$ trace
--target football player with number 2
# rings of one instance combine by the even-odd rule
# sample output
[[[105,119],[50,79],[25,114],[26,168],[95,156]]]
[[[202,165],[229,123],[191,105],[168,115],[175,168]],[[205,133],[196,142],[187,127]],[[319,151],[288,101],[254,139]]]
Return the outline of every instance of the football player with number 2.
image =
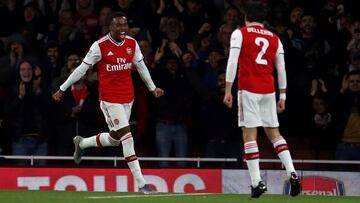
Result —
[[[226,79],[226,92],[223,100],[224,104],[230,108],[232,107],[233,97],[231,92],[233,83],[237,71],[238,75],[238,125],[242,128],[245,156],[251,181],[251,197],[256,198],[268,190],[260,175],[259,158],[259,151],[257,143],[257,127],[263,127],[266,134],[273,145],[286,170],[291,185],[290,194],[294,196],[298,195],[301,191],[301,187],[299,177],[295,171],[290,153],[286,141],[281,135],[278,128],[279,124],[277,114],[285,110],[286,90],[287,85],[285,67],[283,46],[279,38],[273,33],[265,28],[262,23],[265,19],[265,10],[261,4],[254,3],[245,4],[245,13],[246,27],[236,29],[231,36],[230,51],[227,64]],[[276,104],[275,85],[273,75],[274,66],[276,68],[277,74],[278,87],[280,93],[279,100]]]

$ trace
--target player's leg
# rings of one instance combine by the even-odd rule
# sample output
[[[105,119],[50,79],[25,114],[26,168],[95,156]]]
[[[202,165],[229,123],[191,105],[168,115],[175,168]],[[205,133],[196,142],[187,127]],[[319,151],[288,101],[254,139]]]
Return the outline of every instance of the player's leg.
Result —
[[[134,141],[130,130],[130,126],[126,126],[126,127],[120,129],[115,132],[111,133],[111,135],[116,136],[116,139],[120,138],[121,144],[122,142],[123,154],[130,170],[135,179],[137,185],[139,189],[139,192],[141,192],[145,194],[150,194],[155,192],[146,182],[143,176],[140,165],[135,152],[134,147]]]
[[[133,174],[134,177],[139,188],[140,188],[144,187],[146,183],[141,171],[140,165],[135,152],[134,147],[134,141],[130,130],[130,126],[126,126],[112,133],[115,138],[116,136],[116,139],[119,139],[122,144],[123,154],[132,174]]]
[[[243,127],[242,130],[243,134],[244,150],[244,155],[247,165],[251,180],[251,186],[256,187],[261,180],[259,162],[259,151],[256,139],[257,137],[257,128],[249,128]]]
[[[290,178],[290,174],[293,172],[295,172],[295,170],[287,143],[285,139],[281,136],[279,131],[277,127],[272,128],[268,127],[264,128],[264,129],[269,139],[272,143],[275,150],[278,156],[281,160],[286,169],[287,174]]]
[[[261,179],[259,163],[259,151],[256,139],[257,137],[257,128],[249,128],[243,127],[242,129],[243,135],[245,158],[250,176],[251,180],[251,197],[256,198],[257,198],[267,190],[267,188],[265,184]]]
[[[238,112],[239,126],[242,127],[243,137],[244,146],[245,158],[250,176],[251,180],[251,197],[257,198],[258,197],[267,190],[265,185],[261,179],[259,163],[259,151],[257,143],[257,126],[261,125],[261,121],[259,116],[258,95],[245,91],[238,91]]]
[[[74,159],[75,163],[79,164],[81,161],[81,159],[84,149],[91,147],[100,147],[113,146],[117,146],[121,143],[119,141],[112,138],[108,132],[104,132],[87,138],[84,138],[80,136],[75,136],[73,140],[75,148],[74,155]]]
[[[134,141],[130,130],[129,121],[132,106],[133,102],[126,104],[111,103],[103,101],[101,101],[100,106],[110,130],[110,133],[101,133],[95,136],[88,138],[82,138],[78,136],[74,138],[74,144],[76,139],[78,143],[78,149],[82,150],[89,147],[94,147],[117,146],[122,144],[123,154],[139,188],[143,190],[142,192],[147,193],[151,193],[152,191],[150,187],[146,183],[142,174],[138,159],[137,159],[134,148]],[[81,161],[81,154],[80,156],[79,156]]]
[[[287,175],[289,177],[291,186],[290,193],[293,197],[294,196],[298,195],[301,191],[300,179],[299,178],[295,170],[290,152],[287,145],[286,141],[281,135],[277,127],[272,128],[268,127],[264,129],[269,139],[272,143],[278,156],[282,162],[286,169]]]
[[[79,164],[81,161],[81,159],[84,149],[91,147],[99,147],[116,146],[120,145],[120,141],[112,137],[114,137],[115,136],[110,136],[110,132],[103,132],[96,135],[86,138],[79,136],[74,137],[73,141],[74,143],[75,148],[74,155],[74,159],[75,163]],[[116,107],[115,107],[109,103],[101,101],[100,103],[100,107],[104,115],[106,121],[110,130],[114,128],[116,124],[119,124],[119,119],[112,119],[110,113],[108,112],[112,111],[115,112],[119,112],[120,114],[125,115],[125,111],[120,108]],[[126,118],[122,118],[127,122]]]
[[[281,135],[278,128],[279,124],[277,115],[276,102],[275,93],[271,94],[267,94],[262,97],[260,108],[261,108],[261,113],[262,121],[266,135],[272,143],[275,150],[286,169],[288,177],[290,177],[290,182],[293,182],[292,187],[291,194],[294,196],[300,193],[300,182],[295,170],[288,146],[285,139]]]
[[[83,150],[90,147],[101,147],[114,146],[118,146],[120,143],[120,141],[113,138],[115,136],[110,136],[110,132],[103,132],[94,136],[86,138],[83,138],[79,136],[74,137],[74,142],[78,142],[79,143],[79,147],[82,151]],[[115,118],[109,113],[112,112],[116,113],[115,112],[120,114],[125,115],[125,111],[121,108],[115,106],[110,103],[102,101],[100,103],[100,107],[102,111],[106,121],[109,129],[113,131],[115,127],[120,124],[121,119]],[[123,118],[123,119],[126,124],[126,118]]]
[[[113,146],[117,146],[120,144],[119,140],[117,140],[112,137],[109,132],[103,132],[94,136],[86,138],[81,138],[79,143],[79,147],[82,149],[85,149],[91,147],[100,147]],[[76,136],[79,137],[81,136]]]
[[[153,193],[155,192],[146,182],[141,171],[141,168],[135,152],[134,145],[134,140],[131,133],[129,124],[128,123],[129,118],[130,120],[131,110],[133,102],[126,104],[122,104],[123,110],[125,111],[123,115],[126,115],[126,123],[121,119],[119,126],[123,121],[125,126],[126,127],[120,129],[116,131],[118,137],[116,138],[120,138],[121,144],[122,142],[123,153],[131,172],[135,179],[135,180],[140,192],[147,194]]]
[[[290,153],[288,149],[288,146],[284,138],[280,134],[278,127],[279,126],[277,114],[276,103],[275,93],[267,94],[262,97],[261,102],[260,108],[261,116],[265,132],[270,141],[272,142],[276,152],[284,165],[286,169],[288,177],[290,177],[291,172],[295,172],[295,171]]]

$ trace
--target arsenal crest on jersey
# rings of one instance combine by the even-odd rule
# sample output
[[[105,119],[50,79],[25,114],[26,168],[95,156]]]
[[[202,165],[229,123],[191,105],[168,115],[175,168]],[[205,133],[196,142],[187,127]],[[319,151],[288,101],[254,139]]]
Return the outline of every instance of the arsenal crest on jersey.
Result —
[[[126,51],[128,55],[131,55],[132,54],[132,50],[129,46],[127,49],[126,47]]]

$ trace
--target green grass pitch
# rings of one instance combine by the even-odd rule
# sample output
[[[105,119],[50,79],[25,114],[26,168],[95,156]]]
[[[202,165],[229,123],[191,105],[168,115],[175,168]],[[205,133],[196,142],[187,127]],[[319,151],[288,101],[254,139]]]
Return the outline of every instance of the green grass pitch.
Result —
[[[65,192],[55,191],[33,191],[16,190],[12,191],[0,191],[0,202],[3,203],[249,203],[254,203],[258,202],[265,203],[360,203],[360,197],[338,196],[302,196],[294,197],[282,195],[264,195],[257,199],[253,199],[249,198],[249,195],[225,194],[198,194],[160,193],[152,195],[145,195],[137,193],[126,193],[104,192],[77,192],[69,191]]]

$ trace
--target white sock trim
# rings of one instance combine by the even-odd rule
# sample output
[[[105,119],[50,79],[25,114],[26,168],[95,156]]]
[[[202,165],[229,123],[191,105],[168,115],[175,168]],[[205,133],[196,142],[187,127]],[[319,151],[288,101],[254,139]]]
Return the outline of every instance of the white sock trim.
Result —
[[[251,142],[246,142],[244,145],[244,150],[246,154],[259,152],[258,146],[256,141],[249,141]]]

